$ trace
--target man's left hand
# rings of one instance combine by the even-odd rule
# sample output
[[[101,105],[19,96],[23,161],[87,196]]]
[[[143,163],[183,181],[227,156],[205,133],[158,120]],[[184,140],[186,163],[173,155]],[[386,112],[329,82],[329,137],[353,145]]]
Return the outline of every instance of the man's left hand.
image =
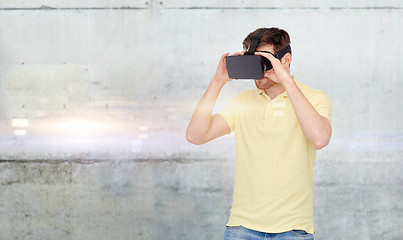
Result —
[[[283,84],[285,80],[286,81],[290,79],[292,79],[290,75],[285,68],[284,69],[286,63],[283,64],[280,60],[276,58],[271,54],[263,52],[256,52],[253,54],[258,55],[267,58],[271,63],[273,67],[272,69],[268,71],[268,77],[274,81]]]

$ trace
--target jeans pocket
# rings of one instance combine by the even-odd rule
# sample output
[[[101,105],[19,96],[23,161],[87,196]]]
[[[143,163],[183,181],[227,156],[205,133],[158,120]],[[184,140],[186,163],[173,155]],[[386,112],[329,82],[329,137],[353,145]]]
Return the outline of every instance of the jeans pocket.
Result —
[[[292,230],[291,232],[296,236],[301,237],[305,237],[312,236],[312,234],[305,232],[307,231],[301,230]]]
[[[224,235],[224,240],[230,240],[241,239],[245,239],[244,236],[245,232],[243,228],[240,226],[226,226],[225,232]]]
[[[235,230],[242,229],[242,226],[226,226],[226,230],[232,231]]]

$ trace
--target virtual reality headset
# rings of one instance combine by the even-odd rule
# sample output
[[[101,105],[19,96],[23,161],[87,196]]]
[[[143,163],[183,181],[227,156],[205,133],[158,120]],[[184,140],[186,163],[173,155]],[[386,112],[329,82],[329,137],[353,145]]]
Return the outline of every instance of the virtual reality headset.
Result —
[[[266,58],[261,56],[254,55],[255,52],[260,40],[263,35],[268,29],[264,28],[252,39],[252,41],[248,50],[244,55],[232,56],[227,56],[226,59],[227,72],[228,72],[230,78],[237,79],[260,79],[264,77],[264,72],[272,69],[272,65],[270,61]],[[291,52],[291,48],[288,44],[286,47],[273,54],[269,52],[266,53],[272,54],[275,58],[280,59],[287,53]]]

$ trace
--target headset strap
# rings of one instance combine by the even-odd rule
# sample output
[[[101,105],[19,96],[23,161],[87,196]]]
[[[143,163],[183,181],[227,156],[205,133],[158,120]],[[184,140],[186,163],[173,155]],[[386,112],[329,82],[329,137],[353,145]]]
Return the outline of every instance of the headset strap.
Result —
[[[252,37],[252,41],[247,52],[246,51],[245,55],[253,55],[256,50],[257,47],[259,43],[261,38],[263,35],[268,29],[269,28],[263,28],[256,36]]]
[[[275,53],[274,56],[275,57],[280,60],[285,54],[291,52],[291,48],[290,45],[287,45],[287,46],[280,50]]]

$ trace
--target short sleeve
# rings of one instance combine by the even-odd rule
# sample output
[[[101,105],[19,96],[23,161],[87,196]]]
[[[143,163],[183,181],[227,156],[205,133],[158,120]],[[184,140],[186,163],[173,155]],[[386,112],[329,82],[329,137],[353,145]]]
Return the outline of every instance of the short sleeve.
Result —
[[[332,107],[328,96],[325,92],[321,91],[318,91],[313,94],[313,95],[309,100],[318,113],[318,114],[327,118],[331,121],[332,115]]]

